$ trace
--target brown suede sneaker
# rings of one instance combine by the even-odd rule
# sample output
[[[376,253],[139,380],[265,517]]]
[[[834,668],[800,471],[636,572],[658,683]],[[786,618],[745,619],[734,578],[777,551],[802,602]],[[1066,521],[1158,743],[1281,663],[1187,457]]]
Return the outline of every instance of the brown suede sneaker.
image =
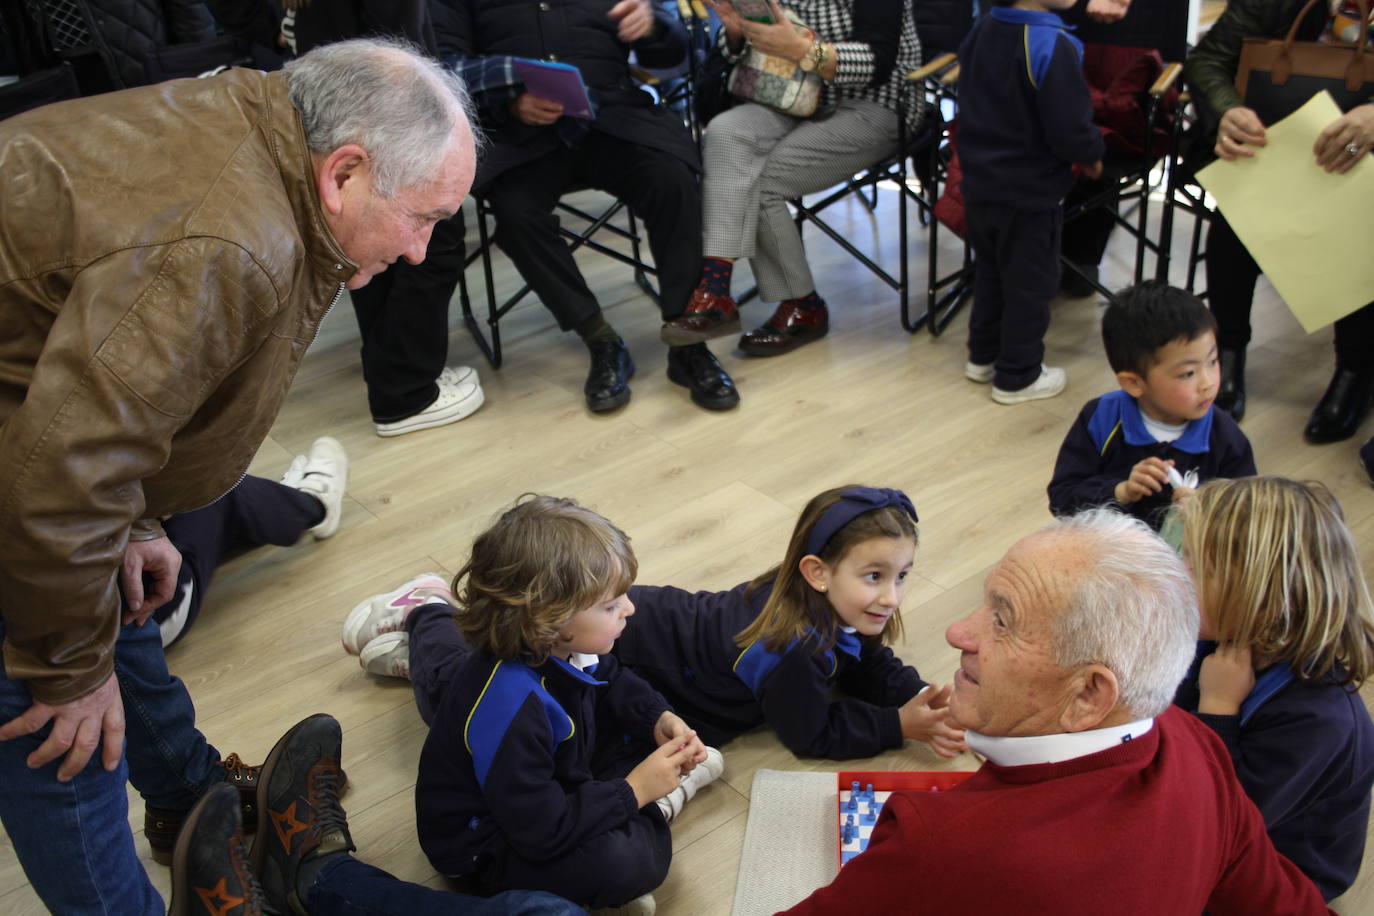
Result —
[[[172,858],[172,892],[169,916],[199,916],[204,913],[219,916],[263,916],[265,906],[259,885],[249,867],[243,843],[239,797],[229,785],[217,785],[208,792],[187,815]]]
[[[159,808],[149,804],[145,808],[144,834],[149,844],[153,860],[163,865],[171,865],[175,845],[189,814],[188,810]],[[219,764],[225,771],[224,783],[238,790],[242,822],[250,830],[256,827],[257,820],[256,801],[258,780],[261,766],[247,765],[236,753],[232,753]]]

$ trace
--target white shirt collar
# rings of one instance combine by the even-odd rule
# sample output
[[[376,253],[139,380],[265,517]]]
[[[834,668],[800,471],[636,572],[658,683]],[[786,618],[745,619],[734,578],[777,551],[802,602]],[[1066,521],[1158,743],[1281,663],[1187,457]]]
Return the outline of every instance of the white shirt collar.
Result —
[[[1153,717],[1122,725],[1080,732],[1018,737],[998,737],[984,735],[970,730],[966,731],[967,746],[998,766],[1018,766],[1061,762],[1089,755],[1147,734],[1153,726]]]
[[[599,656],[592,654],[573,652],[569,660],[570,664],[577,669],[585,672],[589,668],[593,668],[599,663]]]

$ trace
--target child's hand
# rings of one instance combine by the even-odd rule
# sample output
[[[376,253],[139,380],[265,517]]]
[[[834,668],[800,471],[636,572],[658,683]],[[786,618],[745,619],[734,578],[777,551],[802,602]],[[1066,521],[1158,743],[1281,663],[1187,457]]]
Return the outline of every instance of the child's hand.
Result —
[[[670,742],[661,746],[630,772],[626,779],[635,795],[637,803],[641,808],[666,795],[677,787],[685,765],[691,757],[692,749],[690,744],[680,745],[675,742]]]
[[[1117,484],[1114,491],[1114,496],[1117,502],[1126,505],[1159,492],[1168,481],[1168,468],[1174,463],[1155,457],[1151,457],[1142,460],[1133,467],[1129,478]]]
[[[938,755],[948,758],[953,757],[965,750],[964,731],[948,721],[948,702],[953,685],[948,684],[938,688],[932,685],[899,708],[899,716],[903,737],[927,742]]]
[[[1196,492],[1196,488],[1190,487],[1180,487],[1176,486],[1173,488],[1172,499],[1173,504],[1181,506],[1193,497]]]
[[[685,744],[693,748],[693,752],[682,772],[688,772],[706,759],[705,745],[691,728],[678,716],[670,710],[665,710],[658,719],[654,731],[654,742],[660,746],[673,742],[680,746]]]
[[[1080,164],[1081,172],[1084,177],[1091,180],[1096,180],[1102,177],[1104,169],[1103,161],[1100,159],[1091,164]]]
[[[1200,698],[1198,712],[1216,715],[1237,715],[1243,702],[1253,688],[1256,680],[1253,668],[1251,648],[1233,643],[1221,643],[1213,654],[1202,660],[1199,676]]]

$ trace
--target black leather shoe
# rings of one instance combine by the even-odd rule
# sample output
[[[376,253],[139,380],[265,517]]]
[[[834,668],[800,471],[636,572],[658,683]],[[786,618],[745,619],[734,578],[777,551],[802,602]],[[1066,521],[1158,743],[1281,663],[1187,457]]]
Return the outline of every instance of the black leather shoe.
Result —
[[[1213,406],[1225,411],[1238,423],[1242,420],[1245,412],[1246,400],[1244,377],[1246,354],[1244,350],[1220,349],[1219,354],[1219,389]]]
[[[1335,442],[1347,439],[1353,435],[1369,410],[1374,393],[1374,373],[1358,373],[1338,366],[1325,393],[1312,413],[1304,430],[1304,436],[1309,443],[1319,444]]]
[[[584,389],[587,406],[592,412],[605,412],[621,407],[630,400],[631,394],[628,382],[635,372],[634,363],[622,339],[617,336],[614,341],[601,341],[587,344],[591,354],[591,363]]]
[[[694,345],[671,347],[668,354],[667,376],[670,381],[689,388],[692,401],[701,407],[712,410],[726,410],[736,406],[740,399],[734,383],[704,343],[698,343]]]

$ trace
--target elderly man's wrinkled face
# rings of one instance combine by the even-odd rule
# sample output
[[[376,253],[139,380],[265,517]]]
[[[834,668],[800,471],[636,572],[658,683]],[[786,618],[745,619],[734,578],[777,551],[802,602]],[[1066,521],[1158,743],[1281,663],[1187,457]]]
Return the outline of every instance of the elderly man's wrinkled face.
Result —
[[[1085,561],[1082,547],[1071,537],[1060,534],[1036,534],[1015,544],[987,577],[982,606],[970,616],[947,629],[946,640],[963,653],[956,673],[949,711],[961,726],[989,736],[1027,736],[1062,732],[1061,714],[1071,698],[1073,670],[1060,668],[1050,656],[1050,622],[1063,610]]]
[[[457,212],[469,190],[474,176],[475,160],[471,136],[464,125],[432,182],[417,187],[400,189],[391,199],[378,194],[372,184],[370,171],[364,162],[356,172],[356,180],[345,184],[342,190],[344,206],[338,216],[330,220],[330,226],[346,255],[360,267],[345,285],[350,290],[359,289],[401,257],[413,264],[422,263],[435,225],[440,220]]]

